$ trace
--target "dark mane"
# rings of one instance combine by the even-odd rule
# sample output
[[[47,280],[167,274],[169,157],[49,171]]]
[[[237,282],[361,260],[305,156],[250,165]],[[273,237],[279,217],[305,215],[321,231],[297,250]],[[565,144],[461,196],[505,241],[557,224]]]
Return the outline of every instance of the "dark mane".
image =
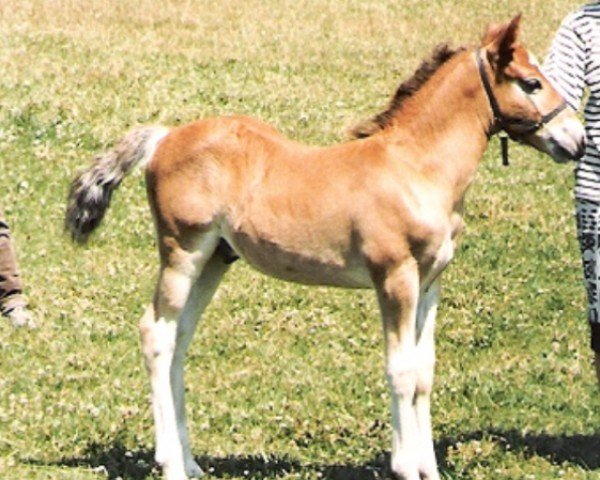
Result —
[[[385,128],[391,121],[396,111],[435,74],[439,68],[457,54],[467,49],[464,47],[453,48],[446,44],[441,44],[436,46],[429,59],[424,60],[411,77],[407,80],[400,84],[391,101],[387,109],[370,119],[360,123],[349,131],[351,138],[365,138],[370,136]]]

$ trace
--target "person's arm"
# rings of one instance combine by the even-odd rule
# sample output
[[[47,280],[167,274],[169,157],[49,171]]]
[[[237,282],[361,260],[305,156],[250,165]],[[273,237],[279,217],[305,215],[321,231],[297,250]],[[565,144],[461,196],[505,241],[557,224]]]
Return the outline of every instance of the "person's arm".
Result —
[[[572,109],[579,110],[585,86],[586,45],[577,31],[577,13],[567,17],[560,26],[555,35],[543,66],[543,70],[555,87],[563,96]]]

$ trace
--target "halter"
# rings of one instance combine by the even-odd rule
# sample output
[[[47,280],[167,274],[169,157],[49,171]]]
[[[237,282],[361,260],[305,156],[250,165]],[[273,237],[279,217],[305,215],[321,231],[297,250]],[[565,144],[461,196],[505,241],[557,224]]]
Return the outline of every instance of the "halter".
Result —
[[[494,116],[494,126],[497,126],[497,131],[503,131],[512,139],[521,143],[524,136],[531,134],[542,128],[551,121],[567,107],[567,103],[563,100],[558,106],[548,113],[543,116],[531,98],[527,97],[541,117],[539,121],[528,120],[508,117],[502,113],[491,86],[484,64],[480,48],[476,52],[477,64],[481,80]],[[508,146],[506,137],[502,135],[501,140],[502,147],[503,165],[508,165]],[[516,132],[512,127],[516,127]]]

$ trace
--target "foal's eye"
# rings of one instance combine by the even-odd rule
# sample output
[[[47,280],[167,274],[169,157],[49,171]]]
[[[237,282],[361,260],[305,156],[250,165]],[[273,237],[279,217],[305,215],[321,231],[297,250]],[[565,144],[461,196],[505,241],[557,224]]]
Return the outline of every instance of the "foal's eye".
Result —
[[[542,85],[539,79],[535,78],[526,78],[519,81],[521,87],[527,94],[531,94],[541,89]]]

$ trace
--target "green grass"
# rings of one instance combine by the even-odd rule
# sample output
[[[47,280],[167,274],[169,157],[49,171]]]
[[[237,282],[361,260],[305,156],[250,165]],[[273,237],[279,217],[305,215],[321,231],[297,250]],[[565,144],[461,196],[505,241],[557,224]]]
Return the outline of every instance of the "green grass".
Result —
[[[338,142],[347,126],[381,109],[402,77],[406,77],[435,44],[449,39],[455,44],[476,42],[487,22],[507,19],[515,12],[524,11],[523,39],[541,57],[563,15],[579,3],[565,0],[433,2],[373,0],[316,1],[150,1],[132,2],[11,0],[0,3],[0,180],[3,208],[13,229],[33,311],[41,326],[37,331],[14,330],[5,322],[0,323],[0,478],[7,479],[156,478],[149,390],[138,346],[137,321],[149,299],[157,266],[153,232],[140,174],[128,179],[119,191],[102,229],[85,248],[73,246],[61,230],[68,182],[87,160],[133,125],[140,123],[178,124],[209,115],[244,113],[262,118],[298,140],[322,144]],[[466,203],[467,228],[455,260],[446,273],[438,326],[438,362],[433,411],[436,447],[444,479],[600,479],[599,393],[591,373],[584,298],[572,213],[572,166],[558,166],[531,150],[511,146],[512,167],[501,168],[497,142],[493,140]],[[200,327],[190,353],[187,371],[189,424],[195,454],[211,478],[381,479],[389,453],[390,427],[378,314],[373,293],[296,286],[271,280],[237,263],[227,276]]]

